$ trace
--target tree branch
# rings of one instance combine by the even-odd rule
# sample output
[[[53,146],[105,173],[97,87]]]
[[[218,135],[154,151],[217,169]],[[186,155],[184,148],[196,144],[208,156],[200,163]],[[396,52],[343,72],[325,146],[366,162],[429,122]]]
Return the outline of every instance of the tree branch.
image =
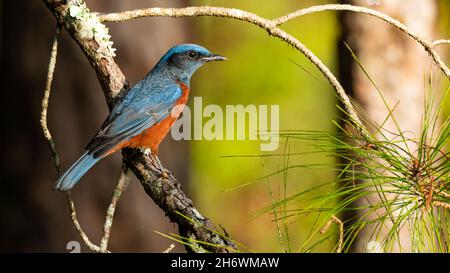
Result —
[[[109,107],[111,108],[114,104],[116,99],[120,98],[129,89],[129,85],[120,69],[114,60],[114,53],[109,50],[107,44],[108,37],[97,38],[92,31],[99,24],[92,24],[98,21],[95,14],[89,14],[90,23],[85,20],[81,20],[75,13],[75,7],[80,7],[83,1],[73,0],[42,0],[44,4],[48,7],[55,17],[58,23],[63,26],[71,36],[77,43],[82,51],[85,55],[96,73]],[[72,8],[72,16],[70,13],[70,8]]]
[[[196,244],[186,244],[187,251],[194,252],[231,252],[237,249],[233,241],[215,231],[211,222],[200,214],[194,206],[192,201],[182,190],[180,185],[172,175],[164,175],[151,166],[155,164],[150,158],[139,151],[123,151],[124,160],[130,169],[136,174],[148,195],[165,211],[171,221],[177,223],[181,235],[191,239]],[[42,0],[57,19],[58,24],[62,25],[77,43],[95,71],[101,85],[109,107],[113,106],[116,100],[125,94],[129,87],[124,75],[114,60],[114,55],[106,28],[100,22],[95,13],[90,13],[84,6],[83,1],[47,0]],[[92,243],[84,238],[81,228],[78,221],[74,221],[75,226],[87,245],[92,247]],[[68,202],[71,209],[71,215],[76,217],[73,202]],[[109,233],[110,226],[104,226],[104,236]],[[100,248],[94,247],[93,251],[100,251]],[[188,218],[181,217],[178,212]],[[97,35],[103,31],[102,36]],[[104,225],[108,224],[107,218]],[[103,246],[108,245],[104,241]]]

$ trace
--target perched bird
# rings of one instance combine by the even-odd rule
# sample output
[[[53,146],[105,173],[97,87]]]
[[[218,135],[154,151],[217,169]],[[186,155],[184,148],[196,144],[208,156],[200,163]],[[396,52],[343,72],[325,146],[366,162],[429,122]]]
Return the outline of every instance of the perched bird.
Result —
[[[145,77],[130,89],[128,93],[114,106],[101,128],[88,144],[85,152],[56,182],[54,188],[61,191],[66,191],[71,189],[89,169],[100,160],[113,153],[123,148],[133,148],[150,149],[152,154],[157,155],[159,145],[169,131],[181,112],[182,108],[188,100],[190,79],[194,72],[207,62],[227,60],[222,56],[213,54],[203,47],[193,44],[182,44],[171,48]]]

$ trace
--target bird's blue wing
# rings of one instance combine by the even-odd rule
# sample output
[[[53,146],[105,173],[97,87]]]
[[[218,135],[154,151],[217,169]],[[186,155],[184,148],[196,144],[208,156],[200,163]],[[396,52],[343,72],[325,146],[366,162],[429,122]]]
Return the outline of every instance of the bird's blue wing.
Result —
[[[181,96],[182,92],[178,85],[174,84],[163,88],[156,88],[152,90],[141,90],[142,86],[136,86],[113,108],[104,125],[102,128],[87,146],[88,153],[93,155],[96,158],[107,154],[120,143],[130,139],[139,134],[146,129],[163,120],[169,115],[177,100]]]

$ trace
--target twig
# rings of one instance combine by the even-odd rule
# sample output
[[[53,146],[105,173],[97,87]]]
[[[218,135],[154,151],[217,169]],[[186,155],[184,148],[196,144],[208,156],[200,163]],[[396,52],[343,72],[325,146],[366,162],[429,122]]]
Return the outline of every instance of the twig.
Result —
[[[450,40],[440,39],[438,40],[436,40],[431,43],[431,44],[433,47],[438,45],[449,44],[450,44]]]
[[[450,203],[443,202],[439,201],[433,201],[433,205],[445,208],[446,209],[450,209]]]
[[[70,191],[69,191],[64,192],[64,193],[66,197],[68,204],[72,221],[78,233],[85,244],[93,251],[98,252],[100,251],[100,247],[92,243],[84,232],[81,226],[78,221],[77,216],[77,215],[74,203],[71,197]]]
[[[393,26],[406,34],[422,45],[432,58],[435,63],[448,78],[450,77],[450,70],[445,64],[437,53],[433,48],[434,45],[444,43],[448,43],[450,40],[439,40],[430,42],[422,38],[405,25],[393,18],[381,12],[372,9],[359,6],[336,4],[325,5],[313,6],[309,8],[301,9],[280,17],[273,20],[273,23],[277,26],[286,23],[291,20],[301,16],[318,12],[327,11],[350,11],[368,15],[378,18]]]
[[[42,105],[40,121],[41,126],[44,136],[47,140],[48,146],[51,152],[51,157],[59,177],[61,174],[61,170],[59,156],[58,156],[52,136],[48,128],[47,121],[47,117],[49,101],[51,89],[52,82],[55,68],[57,55],[59,36],[60,38],[61,29],[60,25],[57,25],[55,33],[51,50],[49,63],[48,68],[46,84],[44,92],[44,96],[42,100]]]
[[[437,194],[439,194],[447,198],[450,198],[450,193],[444,192],[446,191],[442,191]]]
[[[338,218],[334,215],[332,215],[331,219],[319,230],[320,234],[322,234],[326,232],[329,228],[332,222],[336,223],[339,227],[339,236],[338,247],[336,251],[337,253],[341,253],[342,252],[344,236],[344,229],[343,222]]]
[[[123,161],[122,166],[117,183],[112,195],[111,200],[106,213],[105,222],[103,228],[103,234],[101,240],[99,252],[107,252],[107,247],[109,240],[111,228],[112,227],[115,210],[117,203],[123,191],[127,188],[129,181],[128,172],[128,168]]]
[[[59,176],[62,174],[61,170],[59,157],[51,134],[48,128],[47,121],[47,116],[52,83],[53,79],[54,72],[56,64],[58,45],[58,41],[60,37],[61,31],[61,26],[57,25],[51,51],[48,68],[46,86],[44,92],[44,96],[42,100],[42,105],[40,122],[43,133],[48,143],[49,148],[51,152],[51,155],[54,166]],[[69,206],[70,214],[73,223],[77,231],[84,242],[91,250],[98,252],[100,248],[91,242],[81,227],[78,221],[75,206],[70,194],[70,192],[66,192],[65,195]]]

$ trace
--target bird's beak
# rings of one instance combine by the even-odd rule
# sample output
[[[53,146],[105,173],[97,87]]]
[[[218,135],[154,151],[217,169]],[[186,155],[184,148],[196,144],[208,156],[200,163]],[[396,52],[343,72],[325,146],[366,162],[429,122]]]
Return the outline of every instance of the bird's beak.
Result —
[[[205,57],[203,57],[203,60],[207,61],[205,62],[220,61],[225,61],[228,59],[226,58],[225,57],[220,55],[212,54],[212,55]]]

